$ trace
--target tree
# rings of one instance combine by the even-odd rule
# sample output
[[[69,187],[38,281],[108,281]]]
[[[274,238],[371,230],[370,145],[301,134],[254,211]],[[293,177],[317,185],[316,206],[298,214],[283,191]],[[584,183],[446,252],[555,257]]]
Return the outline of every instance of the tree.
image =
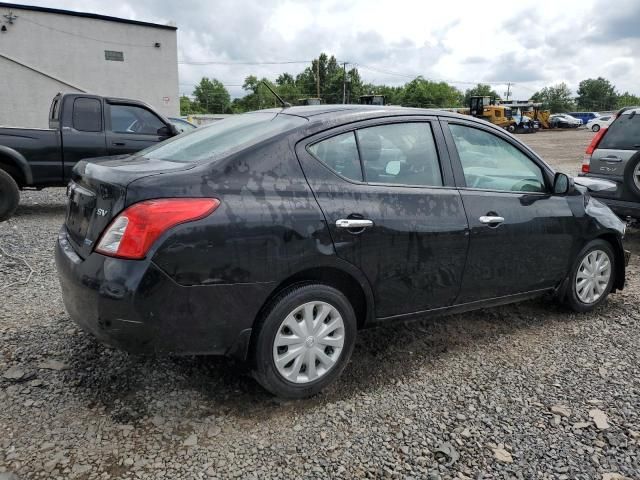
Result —
[[[640,97],[639,97],[628,92],[624,92],[624,93],[617,96],[616,103],[616,110],[627,106],[633,106],[640,105]]]
[[[532,102],[542,103],[542,108],[551,110],[552,113],[572,111],[575,105],[572,98],[572,92],[566,84],[567,83],[561,83],[551,86],[545,87],[531,97]]]
[[[475,87],[466,90],[465,93],[463,102],[465,106],[468,106],[470,102],[470,98],[473,96],[486,96],[493,97],[497,99],[501,98],[499,95],[490,85],[478,83]]]
[[[422,77],[418,77],[405,85],[402,100],[404,106],[414,107],[431,108],[452,107],[459,106],[463,100],[463,95],[459,90],[445,82],[434,82],[426,80]]]
[[[199,84],[194,88],[194,95],[202,113],[225,113],[229,111],[230,105],[230,95],[224,86],[219,80],[203,77]]]
[[[202,113],[199,111],[199,107],[196,102],[192,101],[190,98],[184,95],[180,97],[180,115],[188,115],[196,113]]]
[[[578,96],[577,100],[578,106],[581,110],[612,110],[617,104],[618,95],[615,90],[615,86],[601,76],[596,79],[587,79],[580,82],[577,92]]]

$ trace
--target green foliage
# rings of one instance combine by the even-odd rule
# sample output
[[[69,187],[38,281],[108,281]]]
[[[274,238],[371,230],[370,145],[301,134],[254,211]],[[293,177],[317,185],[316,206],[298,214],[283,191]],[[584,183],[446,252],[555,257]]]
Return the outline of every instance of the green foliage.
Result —
[[[501,98],[497,92],[491,88],[491,86],[486,84],[478,83],[475,87],[466,90],[464,96],[463,102],[464,106],[468,106],[470,102],[470,98],[473,96],[487,96],[496,98],[497,100]]]
[[[592,111],[605,110],[611,110],[616,107],[618,98],[614,85],[606,79],[599,77],[596,79],[587,79],[580,82],[577,92],[578,97],[577,99],[578,107],[582,110]]]
[[[566,84],[567,83],[559,83],[559,84],[547,87],[545,87],[531,97],[531,100],[537,103],[542,103],[542,109],[548,109],[553,113],[567,112],[575,109],[575,105],[572,96],[572,92]]]
[[[402,105],[412,107],[432,108],[453,107],[461,105],[463,99],[463,95],[459,90],[445,82],[434,82],[426,80],[422,77],[418,77],[405,85],[402,97]]]
[[[211,79],[204,77],[195,88],[193,93],[195,97],[200,113],[228,113],[230,106],[230,95],[222,83],[216,79]]]
[[[198,106],[196,102],[192,101],[189,97],[183,95],[180,98],[180,115],[188,115],[197,113],[201,113]]]
[[[352,67],[345,72],[343,65],[333,56],[323,53],[297,75],[282,73],[272,82],[264,78],[260,79],[254,75],[246,77],[243,85],[246,95],[231,102],[228,92],[222,83],[215,79],[203,78],[193,91],[194,101],[185,96],[180,98],[181,115],[196,113],[236,113],[282,106],[262,82],[266,82],[287,102],[295,106],[301,99],[318,97],[318,90],[322,102],[328,104],[339,104],[343,102],[343,87],[346,103],[359,103],[359,96],[372,94],[385,96],[386,104],[428,108],[436,108],[468,106],[470,96],[488,96],[500,99],[499,95],[490,85],[480,83],[464,92],[445,82],[435,82],[418,77],[402,86],[390,86],[362,82],[358,69]],[[640,97],[627,92],[617,95],[614,85],[605,78],[582,80],[578,89],[577,108],[584,110],[611,110],[630,105],[640,105]],[[542,103],[544,108],[556,112],[564,112],[576,109],[572,93],[565,83],[545,87],[532,96],[533,101]]]
[[[630,94],[629,92],[625,92],[617,96],[616,103],[616,110],[627,106],[636,106],[640,105],[640,97],[636,95]]]

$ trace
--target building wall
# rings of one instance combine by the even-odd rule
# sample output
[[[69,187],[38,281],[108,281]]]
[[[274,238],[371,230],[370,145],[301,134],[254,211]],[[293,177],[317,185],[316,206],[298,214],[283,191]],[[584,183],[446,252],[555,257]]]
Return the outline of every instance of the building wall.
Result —
[[[0,125],[42,128],[48,127],[48,114],[51,101],[56,93],[84,91],[95,94],[141,100],[151,105],[166,116],[176,116],[179,112],[177,51],[176,30],[174,30],[59,14],[32,11],[13,8],[11,12],[18,17],[11,24],[3,23],[7,28],[7,32],[0,32]],[[124,61],[106,61],[105,50],[123,52]],[[9,14],[9,9],[0,6],[0,15]],[[157,49],[154,43],[161,43]]]

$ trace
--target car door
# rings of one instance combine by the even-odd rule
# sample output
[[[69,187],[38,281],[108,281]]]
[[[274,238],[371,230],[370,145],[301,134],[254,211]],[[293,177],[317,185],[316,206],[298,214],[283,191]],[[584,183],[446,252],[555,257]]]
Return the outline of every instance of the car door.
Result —
[[[412,118],[367,122],[328,131],[298,143],[296,150],[305,174],[323,212],[335,246],[335,253],[364,272],[374,292],[377,319],[449,306],[458,294],[468,246],[467,223],[460,195],[454,186],[448,156],[437,119]]]
[[[449,147],[455,179],[460,191],[470,230],[470,245],[460,295],[456,302],[460,304],[545,289],[558,285],[564,278],[572,260],[571,254],[576,221],[565,197],[551,194],[552,172],[531,152],[515,141],[507,134],[490,127],[459,120],[443,121],[443,128]]]
[[[129,104],[109,103],[107,107],[109,124],[107,135],[107,148],[110,155],[131,154],[169,138],[170,130],[163,120],[154,113],[143,106]]]
[[[72,97],[63,105],[66,109],[61,129],[63,160],[63,174],[66,182],[71,178],[71,171],[76,163],[82,159],[103,156],[107,154],[104,127],[104,121],[102,103],[101,99],[96,97]]]

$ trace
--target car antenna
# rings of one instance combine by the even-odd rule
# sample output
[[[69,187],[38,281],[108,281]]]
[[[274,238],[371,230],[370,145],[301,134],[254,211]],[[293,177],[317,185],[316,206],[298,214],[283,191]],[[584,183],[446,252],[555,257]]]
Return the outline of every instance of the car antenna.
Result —
[[[284,101],[271,87],[266,81],[262,81],[262,82],[278,100],[282,105],[284,109],[285,108],[291,107],[290,103]]]

